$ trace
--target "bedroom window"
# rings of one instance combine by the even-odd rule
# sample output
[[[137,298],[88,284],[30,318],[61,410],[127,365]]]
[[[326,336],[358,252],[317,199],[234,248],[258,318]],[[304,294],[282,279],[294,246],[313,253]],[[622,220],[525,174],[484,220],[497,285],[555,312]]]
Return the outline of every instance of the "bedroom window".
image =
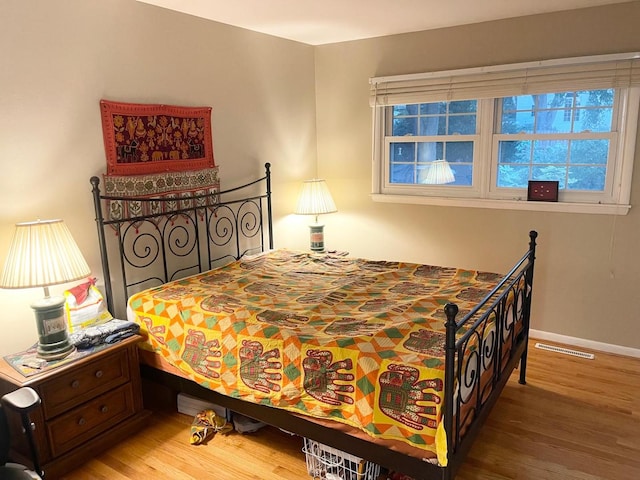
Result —
[[[392,117],[390,124],[391,133],[387,138],[389,162],[389,181],[393,184],[429,184],[450,183],[469,187],[472,183],[474,144],[477,139],[477,100],[472,100],[452,102],[439,102],[405,105],[396,105],[389,108],[389,112]],[[456,177],[440,175],[438,161],[445,158],[456,163]]]
[[[373,198],[378,201],[536,210],[626,214],[629,208],[630,189],[640,96],[640,54],[621,54],[553,61],[371,79],[374,119]],[[527,202],[528,180],[557,180],[559,184],[559,202]]]
[[[493,137],[492,155],[497,159],[496,175],[492,182],[493,187],[504,196],[516,196],[527,189],[528,180],[557,180],[565,201],[570,200],[597,203],[603,200],[613,181],[616,160],[615,149],[617,134],[619,95],[612,89],[578,91],[508,97],[497,99],[497,125]],[[584,107],[575,107],[581,103]]]

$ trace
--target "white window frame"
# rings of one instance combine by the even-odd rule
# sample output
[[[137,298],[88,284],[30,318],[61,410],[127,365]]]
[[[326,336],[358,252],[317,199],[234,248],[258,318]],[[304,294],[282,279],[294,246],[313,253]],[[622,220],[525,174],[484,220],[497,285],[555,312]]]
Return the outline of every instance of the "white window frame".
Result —
[[[393,203],[409,203],[490,208],[587,213],[626,214],[630,208],[631,183],[640,105],[640,52],[559,60],[390,77],[371,78],[373,115],[373,174],[372,197],[375,201]],[[615,94],[611,133],[606,133],[610,146],[605,192],[561,191],[558,202],[528,202],[526,189],[513,189],[497,188],[498,146],[501,139],[517,140],[518,136],[496,133],[496,125],[499,120],[498,99],[502,97],[499,82],[523,71],[525,80],[530,71],[541,70],[543,75],[558,70],[563,75],[565,66],[569,73],[566,78],[554,78],[549,91],[543,84],[532,93],[553,93],[559,91],[575,91],[602,88],[614,88]],[[474,140],[474,157],[473,180],[471,187],[440,185],[391,184],[389,180],[389,159],[390,143],[397,142],[400,137],[386,136],[387,126],[391,120],[390,105],[455,100],[461,98],[478,100],[476,134],[463,136]],[[461,79],[461,85],[469,78],[482,80],[485,73],[498,76],[498,87],[488,86],[480,80],[477,99],[469,90],[456,98],[455,81]],[[412,142],[429,141],[447,142],[448,136],[427,137],[412,136],[406,139]],[[581,77],[595,77],[605,70],[612,78],[603,85],[599,77],[586,84]],[[627,70],[618,68],[621,62],[632,64]],[[439,92],[432,86],[440,80]],[[400,95],[388,103],[388,96]]]
[[[474,147],[484,141],[480,131],[482,126],[481,115],[481,103],[485,102],[478,99],[476,114],[476,133],[460,135],[440,135],[426,136],[414,135],[406,137],[388,136],[383,133],[384,148],[383,147],[384,165],[381,169],[382,183],[382,192],[387,194],[402,195],[412,195],[417,194],[435,196],[450,196],[462,198],[478,198],[481,194],[479,182],[483,175],[478,175],[478,150]],[[464,187],[441,185],[437,186],[392,184],[390,180],[390,172],[388,167],[390,163],[390,145],[405,138],[410,142],[451,142],[453,137],[457,141],[474,142],[473,179],[471,187]],[[385,120],[382,126],[383,132],[387,131],[387,126],[392,120],[392,108],[387,108],[384,113]]]

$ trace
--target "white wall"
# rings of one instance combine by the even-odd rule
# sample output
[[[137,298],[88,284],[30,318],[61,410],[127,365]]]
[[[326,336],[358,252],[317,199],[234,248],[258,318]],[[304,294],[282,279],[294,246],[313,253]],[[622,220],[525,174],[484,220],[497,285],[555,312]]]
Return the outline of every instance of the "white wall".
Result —
[[[630,214],[622,216],[551,213],[375,203],[368,197],[371,190],[371,110],[368,104],[369,77],[443,70],[586,55],[640,51],[639,25],[640,1],[612,6],[528,17],[323,46],[316,49],[316,78],[318,123],[318,159],[320,175],[326,178],[335,198],[339,213],[325,216],[327,242],[330,248],[343,249],[360,256],[395,259],[504,272],[526,250],[529,230],[539,231],[538,260],[535,277],[532,328],[561,335],[640,349],[640,295],[640,256],[638,252],[640,233],[640,134],[638,139]]]
[[[101,273],[89,178],[104,173],[106,164],[98,101],[102,98],[120,101],[213,107],[212,122],[215,159],[220,168],[223,187],[235,186],[262,173],[265,161],[273,164],[274,210],[277,219],[276,242],[305,248],[307,239],[303,218],[288,215],[297,195],[300,180],[316,174],[314,63],[313,47],[207,21],[129,0],[3,0],[0,6],[0,262],[3,266],[15,222],[61,217],[66,221],[99,282]],[[23,350],[38,340],[30,302],[43,296],[42,289],[0,290],[0,355]],[[65,285],[52,288],[52,293],[63,293]]]

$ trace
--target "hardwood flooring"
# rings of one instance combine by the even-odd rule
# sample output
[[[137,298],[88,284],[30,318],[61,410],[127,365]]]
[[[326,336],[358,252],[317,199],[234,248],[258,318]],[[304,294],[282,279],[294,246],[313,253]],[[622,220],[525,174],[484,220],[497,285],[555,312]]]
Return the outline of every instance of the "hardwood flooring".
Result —
[[[455,480],[637,480],[640,476],[640,359],[597,353],[594,361],[533,348],[533,340],[530,345],[526,387],[517,383],[517,371],[513,375]],[[233,433],[227,436],[216,436],[205,446],[189,446],[189,428],[192,417],[156,408],[147,428],[87,462],[83,467],[65,476],[65,480],[130,480],[134,479],[175,480],[200,479],[231,480],[308,480],[301,439],[270,427],[248,435]]]

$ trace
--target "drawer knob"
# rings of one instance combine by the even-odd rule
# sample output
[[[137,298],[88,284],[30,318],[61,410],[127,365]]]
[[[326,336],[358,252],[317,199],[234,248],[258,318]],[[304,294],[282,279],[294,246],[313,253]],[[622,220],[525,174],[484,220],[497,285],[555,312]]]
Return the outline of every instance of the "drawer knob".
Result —
[[[86,421],[82,416],[78,421],[79,422],[77,422],[79,426],[81,426],[85,425]]]
[[[103,375],[103,371],[101,370],[99,370],[95,372],[95,377],[97,378],[101,378]]]
[[[74,390],[75,389],[79,388],[80,384],[80,381],[78,380],[74,380],[71,382],[71,386]]]
[[[107,413],[109,409],[107,405],[104,405],[100,407],[100,412],[104,414],[105,413]]]

